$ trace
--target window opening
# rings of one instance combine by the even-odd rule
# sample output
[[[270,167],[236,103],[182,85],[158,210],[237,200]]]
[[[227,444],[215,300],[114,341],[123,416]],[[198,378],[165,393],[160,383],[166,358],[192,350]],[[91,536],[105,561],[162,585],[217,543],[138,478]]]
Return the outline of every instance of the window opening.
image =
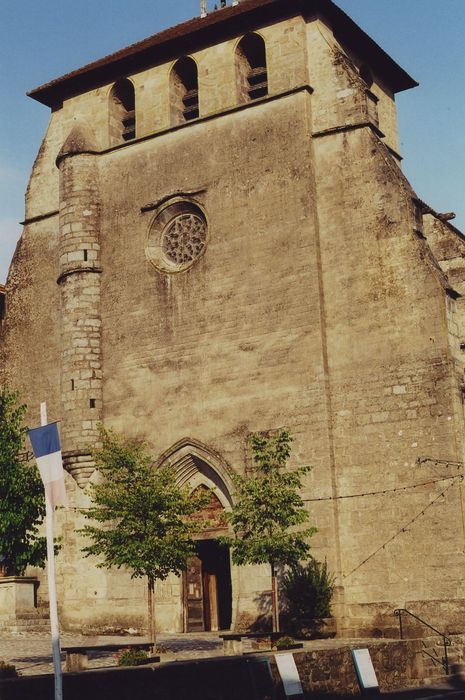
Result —
[[[208,226],[205,214],[198,205],[188,200],[179,200],[163,208],[151,225],[146,250],[147,257],[158,269],[164,272],[180,272],[188,269],[204,254],[208,241]]]
[[[96,400],[93,398],[91,398],[89,402],[89,405],[91,409],[92,409],[96,407]]]
[[[239,43],[236,50],[236,70],[238,86],[239,100],[243,102],[251,101],[268,95],[268,76],[266,56],[266,49],[264,40],[258,34],[248,34]]]
[[[191,57],[183,57],[177,61],[170,74],[170,97],[171,115],[172,123],[176,124],[190,121],[199,117],[199,101],[198,72],[196,63]]]
[[[136,135],[135,96],[134,86],[128,79],[124,79],[117,82],[113,87],[110,94],[110,138],[113,144],[116,144],[134,139]]]

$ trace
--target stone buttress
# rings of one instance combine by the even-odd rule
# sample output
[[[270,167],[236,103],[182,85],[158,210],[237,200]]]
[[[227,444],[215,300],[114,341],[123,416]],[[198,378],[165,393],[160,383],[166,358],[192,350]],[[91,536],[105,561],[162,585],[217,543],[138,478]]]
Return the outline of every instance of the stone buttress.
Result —
[[[75,479],[80,487],[84,487],[95,468],[89,449],[98,442],[98,425],[102,418],[102,364],[100,298],[101,271],[100,262],[100,217],[99,184],[97,153],[91,136],[82,128],[74,127],[64,144],[57,158],[57,166],[60,172],[60,246],[60,273],[58,279],[61,292],[62,335],[61,380],[62,423],[61,427],[63,458],[65,467]]]

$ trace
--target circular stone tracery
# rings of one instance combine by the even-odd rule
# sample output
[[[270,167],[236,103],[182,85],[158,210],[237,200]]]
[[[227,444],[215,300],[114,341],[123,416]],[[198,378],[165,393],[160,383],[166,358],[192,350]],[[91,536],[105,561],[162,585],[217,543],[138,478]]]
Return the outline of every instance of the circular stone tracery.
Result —
[[[179,199],[169,204],[160,210],[153,221],[149,231],[145,249],[148,260],[158,269],[163,272],[175,273],[184,271],[191,267],[203,254],[207,246],[209,237],[207,220],[203,210],[198,204],[192,201]]]
[[[187,263],[192,262],[200,256],[206,244],[207,229],[205,220],[193,213],[185,213],[178,216],[168,224],[162,234],[161,248],[167,259],[177,265],[183,265]]]

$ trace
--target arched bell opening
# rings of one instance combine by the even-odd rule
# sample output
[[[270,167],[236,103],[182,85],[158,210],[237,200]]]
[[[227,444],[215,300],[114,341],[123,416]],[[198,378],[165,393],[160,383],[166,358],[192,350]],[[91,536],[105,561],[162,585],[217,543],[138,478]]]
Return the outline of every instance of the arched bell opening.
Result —
[[[170,73],[170,106],[171,122],[173,125],[180,124],[199,118],[199,96],[198,71],[196,62],[190,56],[184,56],[177,61]]]
[[[110,145],[116,145],[129,141],[136,137],[135,91],[133,83],[129,80],[125,78],[115,83],[110,92],[109,101],[109,119]]]
[[[265,43],[262,37],[254,32],[243,37],[236,48],[235,57],[237,90],[239,102],[247,102],[252,101],[261,97],[265,97],[268,93],[268,74]]]

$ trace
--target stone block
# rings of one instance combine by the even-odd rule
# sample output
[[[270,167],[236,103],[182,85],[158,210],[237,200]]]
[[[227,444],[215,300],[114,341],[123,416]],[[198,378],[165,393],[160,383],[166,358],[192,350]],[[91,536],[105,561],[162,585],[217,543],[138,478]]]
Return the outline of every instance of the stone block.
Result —
[[[4,615],[9,617],[14,618],[19,614],[34,611],[36,607],[36,593],[39,583],[37,578],[33,577],[0,577],[0,615]]]

